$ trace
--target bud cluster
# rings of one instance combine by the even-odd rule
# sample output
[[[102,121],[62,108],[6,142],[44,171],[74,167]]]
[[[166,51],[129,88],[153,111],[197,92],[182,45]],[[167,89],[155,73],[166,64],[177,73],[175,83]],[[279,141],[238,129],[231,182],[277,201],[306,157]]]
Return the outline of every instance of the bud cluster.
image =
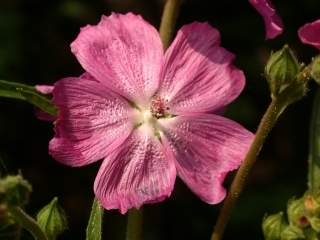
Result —
[[[298,199],[293,199],[289,200],[287,208],[287,220],[285,217],[283,212],[276,214],[266,216],[263,220],[262,226],[265,240],[301,240],[299,239],[313,240],[320,239],[320,196],[314,197],[308,191],[304,196]]]

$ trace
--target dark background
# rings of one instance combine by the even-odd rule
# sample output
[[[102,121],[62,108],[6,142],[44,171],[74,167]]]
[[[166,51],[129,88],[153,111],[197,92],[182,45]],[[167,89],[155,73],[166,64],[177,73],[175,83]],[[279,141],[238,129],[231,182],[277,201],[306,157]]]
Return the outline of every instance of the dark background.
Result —
[[[132,11],[141,15],[155,26],[159,26],[163,2],[154,0],[57,0],[53,1],[19,0],[0,0],[0,79],[35,84],[51,84],[65,76],[77,76],[83,71],[70,51],[69,44],[76,38],[80,27],[89,24],[96,24],[102,14],[108,15],[111,11],[122,12]],[[178,27],[193,21],[207,21],[220,30],[222,37],[222,45],[237,55],[236,65],[243,69],[247,77],[247,87],[241,95],[227,110],[228,115],[254,132],[270,100],[267,84],[262,75],[265,62],[271,50],[279,48],[287,42],[294,50],[301,61],[307,62],[318,52],[311,47],[301,44],[297,36],[297,29],[306,22],[316,20],[320,15],[320,0],[273,1],[282,17],[285,25],[285,33],[275,40],[266,41],[263,20],[247,1],[226,0],[222,1],[204,0],[185,0],[178,21]],[[57,195],[68,216],[69,228],[59,239],[85,239],[85,229],[93,196],[93,184],[100,162],[87,167],[77,168],[66,167],[55,162],[48,154],[48,142],[53,135],[52,123],[37,120],[32,106],[14,100],[0,99],[0,174],[15,173],[20,169],[25,177],[33,184],[33,192],[27,211],[31,214],[36,214],[37,210]],[[293,105],[282,115],[264,147],[252,172],[247,186],[235,208],[224,239],[262,239],[261,221],[265,213],[274,213],[285,209],[287,200],[295,195],[300,196],[306,188],[308,141],[308,131],[312,100],[316,86],[312,83],[307,96],[301,101]],[[189,191],[181,181],[177,180],[174,192],[170,198],[158,204],[144,206],[144,239],[209,239],[220,205],[213,206],[205,204]],[[126,217],[115,211],[106,211],[105,216],[103,239],[125,239],[125,231]]]

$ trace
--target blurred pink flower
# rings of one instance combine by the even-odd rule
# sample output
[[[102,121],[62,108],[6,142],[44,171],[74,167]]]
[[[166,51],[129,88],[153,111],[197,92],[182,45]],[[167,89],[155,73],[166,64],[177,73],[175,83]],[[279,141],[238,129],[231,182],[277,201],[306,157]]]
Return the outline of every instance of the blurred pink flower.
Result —
[[[165,53],[157,30],[138,16],[131,14],[113,14],[109,17],[103,16],[98,25],[84,27],[76,39],[71,45],[71,49],[86,72],[83,76],[65,78],[54,84],[53,101],[59,109],[59,115],[55,125],[55,136],[49,143],[50,154],[58,161],[69,166],[83,166],[104,158],[94,184],[94,190],[97,197],[106,209],[119,209],[123,214],[131,207],[139,208],[142,204],[158,202],[170,196],[177,175],[204,201],[211,204],[219,203],[225,196],[226,192],[222,184],[227,173],[239,167],[253,139],[253,134],[238,124],[217,114],[240,94],[245,84],[244,73],[232,65],[235,56],[220,46],[219,32],[205,23],[192,23],[181,28],[172,44]]]
[[[270,0],[249,0],[249,1],[252,5],[262,16],[264,20],[266,31],[266,38],[268,39],[272,39],[276,37],[283,32],[283,24],[281,18],[278,16],[274,7]]]
[[[298,33],[300,39],[303,43],[311,45],[319,49],[320,49],[320,19],[313,22],[305,24],[305,25],[299,28]]]

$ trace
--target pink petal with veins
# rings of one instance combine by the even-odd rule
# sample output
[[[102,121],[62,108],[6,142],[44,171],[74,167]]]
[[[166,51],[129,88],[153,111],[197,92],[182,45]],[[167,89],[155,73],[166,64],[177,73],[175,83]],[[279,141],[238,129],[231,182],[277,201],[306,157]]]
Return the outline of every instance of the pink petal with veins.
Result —
[[[217,115],[211,114],[199,114],[197,115],[181,116],[171,119],[165,119],[161,120],[165,138],[168,142],[174,154],[176,161],[175,161],[178,174],[194,193],[207,203],[214,204],[221,202],[225,196],[226,192],[222,184],[227,173],[239,167],[245,156],[252,142],[254,135],[240,125],[233,121]]]
[[[53,101],[59,110],[59,115],[55,125],[56,136],[50,141],[49,148],[50,154],[58,161],[64,164],[72,166],[83,166],[104,158],[124,141],[133,129],[133,121],[131,121],[132,108],[129,105],[122,97],[106,88],[105,86],[98,82],[82,78],[68,78],[58,81],[55,85],[53,93]]]
[[[123,214],[129,209],[133,207],[138,208],[143,204],[148,203],[152,203],[161,201],[170,196],[173,189],[176,176],[176,170],[174,165],[172,153],[165,148],[158,139],[145,133],[140,127],[116,150],[105,159],[97,175],[94,186],[95,193],[103,206],[107,209],[119,209]]]
[[[136,103],[145,103],[154,93],[158,87],[159,79],[159,73],[163,58],[163,47],[157,30],[138,16],[129,13],[125,15],[119,14],[113,14],[109,17],[103,16],[99,24],[95,26],[87,26],[81,29],[80,33],[76,39],[71,45],[71,49],[85,70],[103,84],[124,97]]]
[[[222,109],[239,95],[245,84],[245,78],[243,72],[232,65],[234,55],[220,46],[220,35],[218,31],[206,23],[194,23],[185,26],[180,29],[175,39],[165,54],[165,63],[162,72],[161,83],[160,88],[157,94],[167,100],[171,112],[175,114],[202,112],[210,112]]]

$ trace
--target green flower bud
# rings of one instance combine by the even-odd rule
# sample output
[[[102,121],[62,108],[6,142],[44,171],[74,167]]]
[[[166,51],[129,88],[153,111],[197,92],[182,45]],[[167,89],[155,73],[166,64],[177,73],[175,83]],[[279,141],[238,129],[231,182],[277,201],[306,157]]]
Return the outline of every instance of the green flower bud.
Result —
[[[55,240],[59,234],[60,235],[67,227],[67,222],[65,214],[62,208],[58,206],[58,199],[56,196],[49,204],[42,208],[38,214],[37,215],[37,221],[40,226],[46,234],[47,235],[49,240]]]
[[[314,80],[319,84],[320,84],[320,55],[316,57],[315,57],[312,62],[311,65],[311,75]]]
[[[300,66],[297,59],[294,54],[288,46],[289,45],[285,45],[282,49],[271,54],[269,59],[265,68],[265,74],[268,81],[271,92],[273,97],[277,97],[282,91],[293,83],[296,79],[297,75],[299,72],[301,67]]]
[[[299,198],[301,199],[293,199],[289,200],[287,209],[288,219],[291,224],[300,227],[305,227],[309,225],[309,221],[306,215],[306,213],[303,198]]]
[[[32,188],[30,184],[25,180],[23,178],[20,174],[15,176],[8,176],[4,178],[0,179],[0,203],[2,203],[6,204],[11,207],[12,206],[20,206],[24,205],[28,202],[30,194],[32,190]]]
[[[291,225],[289,225],[282,231],[281,236],[281,240],[291,240],[304,239],[305,237],[303,231],[299,227]]]
[[[269,216],[265,216],[263,220],[262,227],[265,240],[279,240],[281,236],[281,234],[283,230],[287,225],[283,217],[283,212],[279,212],[281,213],[271,215]]]

